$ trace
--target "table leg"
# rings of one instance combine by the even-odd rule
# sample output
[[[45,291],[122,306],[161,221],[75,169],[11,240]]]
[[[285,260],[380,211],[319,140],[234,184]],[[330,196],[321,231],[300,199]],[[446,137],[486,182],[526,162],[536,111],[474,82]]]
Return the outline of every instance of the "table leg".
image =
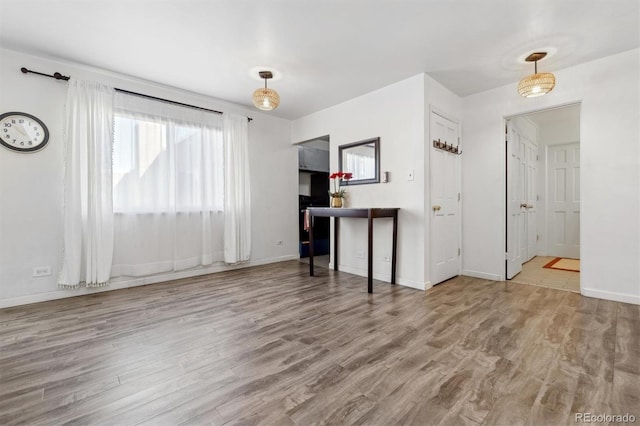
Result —
[[[339,217],[334,217],[334,262],[333,260],[334,266],[334,270],[337,271],[339,270],[338,264],[339,254],[339,227],[340,222]]]
[[[373,267],[372,263],[373,258],[372,254],[373,250],[373,219],[371,210],[369,210],[368,217],[368,293],[373,293],[372,276],[372,267]]]
[[[396,266],[397,244],[397,232],[398,212],[396,211],[393,217],[393,228],[392,247],[392,251],[391,274],[391,284],[396,284]]]
[[[310,276],[314,276],[314,248],[313,229],[313,225],[314,219],[312,215],[309,219],[309,227],[308,231],[309,239],[309,270]]]

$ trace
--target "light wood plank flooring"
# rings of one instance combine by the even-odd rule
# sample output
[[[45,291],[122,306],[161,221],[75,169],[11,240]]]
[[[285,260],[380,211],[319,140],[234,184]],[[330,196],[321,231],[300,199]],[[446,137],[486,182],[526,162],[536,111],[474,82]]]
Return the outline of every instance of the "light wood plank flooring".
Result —
[[[374,282],[374,295],[367,294],[365,278],[318,268],[316,278],[309,278],[306,264],[292,261],[195,278],[0,310],[0,424],[102,424],[109,425],[256,424],[290,425],[330,424],[503,425],[520,424],[541,425],[574,424],[573,412],[633,414],[640,418],[640,306],[582,297],[578,294],[545,288],[459,277],[425,292]]]

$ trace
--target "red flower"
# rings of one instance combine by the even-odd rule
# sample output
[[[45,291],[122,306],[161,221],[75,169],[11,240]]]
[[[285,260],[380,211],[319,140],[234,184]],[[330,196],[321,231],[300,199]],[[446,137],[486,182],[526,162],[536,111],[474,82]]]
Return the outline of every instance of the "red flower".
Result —
[[[338,176],[338,174],[336,173],[332,173],[329,177],[329,179],[336,179]]]
[[[345,180],[349,180],[352,179],[353,174],[351,173],[344,173],[343,179]]]

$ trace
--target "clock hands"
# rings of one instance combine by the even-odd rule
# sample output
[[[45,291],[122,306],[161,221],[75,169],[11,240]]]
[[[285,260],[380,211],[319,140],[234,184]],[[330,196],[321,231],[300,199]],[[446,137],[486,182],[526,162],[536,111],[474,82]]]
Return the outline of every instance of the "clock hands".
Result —
[[[19,126],[14,126],[15,129],[19,131],[22,135],[29,137],[25,131],[24,131],[23,127],[18,125]]]

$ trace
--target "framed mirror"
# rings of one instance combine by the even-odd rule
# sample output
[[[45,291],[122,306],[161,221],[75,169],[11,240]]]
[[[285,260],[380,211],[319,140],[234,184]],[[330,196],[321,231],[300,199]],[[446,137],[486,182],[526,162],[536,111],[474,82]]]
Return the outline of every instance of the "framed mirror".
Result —
[[[379,148],[380,142],[380,138],[378,137],[338,146],[338,150],[339,170],[348,173],[352,173],[352,179],[347,182],[341,180],[340,185],[350,185],[380,183],[380,152]]]

